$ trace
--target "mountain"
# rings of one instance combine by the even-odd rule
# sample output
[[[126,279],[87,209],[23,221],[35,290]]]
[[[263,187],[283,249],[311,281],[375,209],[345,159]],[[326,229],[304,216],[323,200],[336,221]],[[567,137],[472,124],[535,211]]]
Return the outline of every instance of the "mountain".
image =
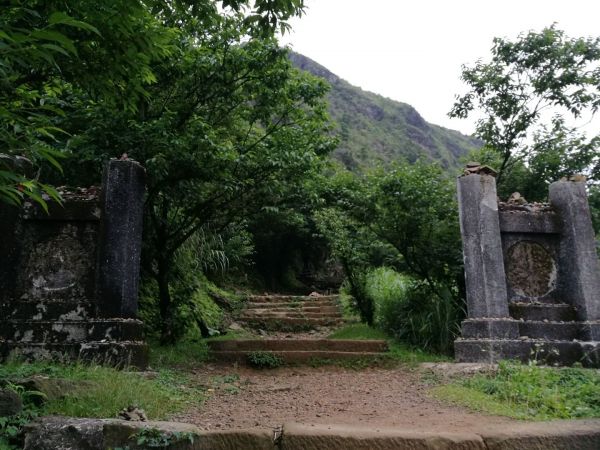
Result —
[[[295,66],[328,81],[331,86],[329,94],[329,111],[332,119],[337,123],[340,143],[333,156],[348,168],[354,170],[372,166],[380,162],[387,163],[404,158],[411,162],[424,158],[437,161],[444,167],[459,167],[458,159],[467,154],[470,150],[481,146],[481,142],[474,138],[449,129],[426,122],[412,106],[386,98],[353,86],[313,60],[298,53],[290,52],[290,59]]]

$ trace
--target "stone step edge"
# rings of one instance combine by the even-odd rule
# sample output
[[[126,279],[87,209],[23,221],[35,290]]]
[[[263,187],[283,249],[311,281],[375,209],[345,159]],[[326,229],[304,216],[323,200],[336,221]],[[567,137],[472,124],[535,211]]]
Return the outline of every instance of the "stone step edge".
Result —
[[[308,351],[307,347],[314,347],[315,351],[379,351],[383,352],[388,351],[388,343],[384,340],[354,340],[332,339],[241,339],[214,341],[207,342],[210,351],[256,351],[260,350],[271,351]],[[288,345],[293,348],[287,350]],[[351,348],[347,350],[345,348]]]
[[[585,449],[600,448],[600,419],[559,420],[543,422],[529,422],[473,428],[466,432],[446,431],[425,431],[412,429],[408,426],[400,427],[382,427],[335,424],[307,424],[274,420],[281,432],[275,443],[273,429],[253,428],[205,431],[194,425],[185,423],[152,421],[136,422],[116,419],[67,418],[51,416],[41,418],[25,427],[25,450],[48,450],[56,448],[56,443],[71,439],[73,435],[82,436],[99,436],[109,447],[123,447],[131,443],[130,438],[145,429],[157,430],[168,435],[178,434],[194,436],[194,443],[176,442],[176,446],[182,450],[192,450],[200,441],[204,450],[254,449],[259,450],[274,450],[282,447],[287,450],[324,449],[339,449],[354,450],[372,448],[387,450],[402,448],[472,449],[476,450],[517,448],[521,450],[572,448]]]
[[[340,360],[368,358],[391,358],[390,354],[385,352],[361,352],[339,351],[318,351],[314,350],[306,351],[287,351],[256,350],[252,351],[214,351],[210,352],[211,358],[218,361],[228,361],[247,362],[249,354],[260,352],[274,355],[280,357],[284,363],[291,363],[306,362],[324,360]]]
[[[247,302],[245,305],[246,308],[258,308],[262,309],[271,308],[278,308],[282,307],[299,309],[303,307],[337,307],[340,305],[335,301],[322,301],[317,301],[293,302]]]
[[[337,314],[331,313],[304,313],[300,312],[296,313],[292,312],[285,312],[253,313],[249,313],[243,312],[239,317],[243,319],[258,319],[263,318],[267,319],[288,318],[313,319],[342,319],[343,315],[341,313]]]
[[[273,322],[282,321],[282,323],[312,323],[310,322],[318,323],[323,322],[325,318],[319,317],[314,318],[294,317],[265,317],[257,316],[255,317],[241,317],[240,320],[243,321],[259,322],[262,321],[269,322]],[[327,319],[327,321],[335,321],[339,322],[343,321],[343,317],[336,317],[332,319]]]
[[[314,296],[306,295],[301,295],[279,294],[269,294],[265,295],[247,295],[246,298],[249,299],[312,299],[329,299],[338,298],[341,296],[338,294],[318,295]]]

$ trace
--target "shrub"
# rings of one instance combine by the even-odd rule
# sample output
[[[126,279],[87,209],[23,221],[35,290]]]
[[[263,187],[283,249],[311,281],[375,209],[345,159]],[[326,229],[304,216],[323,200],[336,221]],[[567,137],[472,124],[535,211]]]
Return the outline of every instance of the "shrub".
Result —
[[[284,360],[279,356],[271,352],[265,351],[255,351],[247,354],[247,359],[250,365],[256,368],[268,368],[270,369],[279,367],[284,364]]]
[[[428,284],[419,281],[391,269],[383,267],[371,271],[368,276],[366,286],[367,295],[373,299],[375,306],[375,325],[394,337],[411,345],[427,350],[442,353],[452,353],[453,343],[459,330],[459,324],[464,314],[461,305],[456,302],[456,297],[448,293],[444,296],[444,291],[440,287],[439,292],[434,293]]]

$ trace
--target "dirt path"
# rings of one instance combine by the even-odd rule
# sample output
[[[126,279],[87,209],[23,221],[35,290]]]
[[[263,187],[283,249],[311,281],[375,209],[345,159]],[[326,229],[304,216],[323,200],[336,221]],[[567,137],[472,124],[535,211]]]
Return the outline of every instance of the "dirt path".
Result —
[[[174,420],[192,423],[206,430],[258,427],[273,428],[290,421],[308,424],[335,424],[407,428],[417,431],[447,431],[454,432],[467,431],[473,428],[510,423],[511,419],[468,412],[464,409],[443,404],[426,395],[429,387],[421,378],[417,371],[406,368],[385,369],[373,368],[358,371],[333,367],[311,368],[307,367],[287,368],[272,370],[257,370],[241,367],[215,365],[206,367],[194,373],[198,382],[209,389],[210,398],[202,405],[177,416]]]

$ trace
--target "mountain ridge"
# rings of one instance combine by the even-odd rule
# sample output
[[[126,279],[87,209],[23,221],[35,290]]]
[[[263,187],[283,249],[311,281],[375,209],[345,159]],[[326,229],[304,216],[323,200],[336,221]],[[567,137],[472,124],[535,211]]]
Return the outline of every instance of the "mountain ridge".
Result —
[[[326,80],[332,86],[328,94],[329,112],[336,125],[341,142],[332,155],[350,170],[361,170],[381,163],[388,164],[403,158],[412,163],[420,158],[439,162],[445,168],[459,167],[459,160],[471,150],[479,147],[483,144],[478,139],[444,127],[427,122],[412,105],[390,99],[354,86],[315,61],[301,54],[291,51],[289,56],[294,66]]]

